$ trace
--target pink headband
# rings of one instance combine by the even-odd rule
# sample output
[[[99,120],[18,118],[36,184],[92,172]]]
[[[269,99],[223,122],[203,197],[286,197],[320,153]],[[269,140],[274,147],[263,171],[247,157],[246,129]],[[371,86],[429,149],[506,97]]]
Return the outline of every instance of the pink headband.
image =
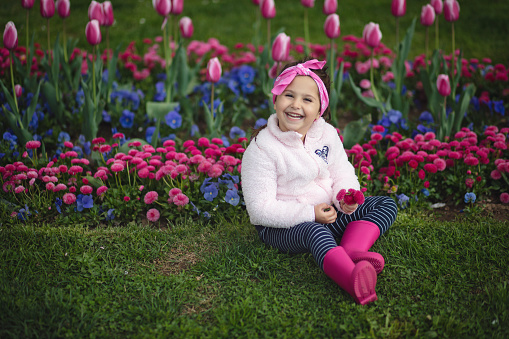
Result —
[[[271,92],[273,93],[273,103],[275,103],[277,95],[283,93],[286,88],[294,79],[298,75],[309,76],[316,82],[319,92],[321,105],[320,114],[321,117],[329,104],[329,99],[327,90],[322,80],[312,71],[309,69],[322,69],[326,63],[326,61],[320,61],[313,59],[286,69],[275,79],[274,86]]]

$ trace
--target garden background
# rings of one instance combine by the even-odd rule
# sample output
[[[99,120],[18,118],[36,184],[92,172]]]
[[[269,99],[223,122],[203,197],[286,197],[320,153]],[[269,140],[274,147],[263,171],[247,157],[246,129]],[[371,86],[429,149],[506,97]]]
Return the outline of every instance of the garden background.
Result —
[[[337,96],[337,124],[368,194],[390,194],[399,202],[400,213],[393,228],[374,246],[388,261],[377,288],[379,301],[362,309],[321,273],[309,255],[285,256],[261,244],[245,213],[239,179],[242,155],[253,127],[268,117],[267,90],[271,80],[261,71],[272,65],[269,47],[264,54],[247,44],[266,45],[267,22],[252,1],[185,1],[182,13],[167,22],[174,35],[178,18],[190,16],[195,29],[191,38],[178,40],[171,60],[175,68],[164,69],[165,56],[160,42],[162,18],[148,0],[112,2],[115,22],[109,29],[109,45],[115,52],[106,58],[106,30],[96,52],[84,36],[90,2],[72,0],[70,17],[63,22],[56,13],[49,21],[52,58],[63,62],[60,69],[46,59],[48,21],[39,14],[39,1],[29,12],[29,26],[37,51],[32,78],[25,73],[21,47],[26,46],[26,12],[16,1],[4,6],[1,22],[14,21],[19,37],[14,80],[24,88],[19,100],[19,115],[29,134],[15,133],[5,118],[14,107],[5,92],[12,92],[8,53],[2,49],[2,152],[1,293],[1,336],[213,336],[349,336],[451,336],[506,337],[509,330],[507,257],[507,204],[503,195],[508,191],[507,117],[509,52],[505,47],[509,29],[504,20],[509,4],[494,0],[488,5],[473,1],[462,1],[454,42],[471,74],[450,82],[468,105],[460,128],[447,132],[438,120],[442,97],[431,98],[437,75],[421,76],[426,33],[419,21],[421,8],[428,1],[410,1],[405,15],[399,19],[399,36],[408,62],[397,64],[396,23],[388,1],[342,1],[336,10],[341,19],[341,35],[337,40],[335,72],[342,65],[349,76],[335,77]],[[326,59],[330,40],[325,34],[321,0],[307,10],[298,1],[277,1],[277,14],[270,22],[273,40],[280,31],[292,37],[291,57],[303,56],[304,17],[307,12],[312,53]],[[371,80],[386,100],[384,107],[360,83],[369,77],[368,50],[361,39],[364,26],[371,21],[381,24],[383,46],[375,55],[380,64]],[[440,15],[440,52],[433,57],[436,73],[450,73],[451,24]],[[221,81],[207,81],[207,61],[217,55],[222,65]],[[391,70],[404,89],[381,78]],[[78,57],[97,53],[104,58],[82,63]],[[434,26],[429,30],[429,57],[435,46]],[[455,109],[453,97],[446,97],[449,118]],[[180,84],[168,93],[165,78]],[[424,111],[436,120],[423,119]],[[63,31],[70,40],[62,43]],[[395,62],[386,66],[384,57]],[[101,62],[113,59],[116,65]]]

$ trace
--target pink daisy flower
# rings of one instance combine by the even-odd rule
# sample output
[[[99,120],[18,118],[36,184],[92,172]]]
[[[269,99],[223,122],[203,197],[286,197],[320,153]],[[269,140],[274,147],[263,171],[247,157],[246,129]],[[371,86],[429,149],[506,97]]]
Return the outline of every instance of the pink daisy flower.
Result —
[[[186,195],[182,193],[178,193],[173,199],[173,203],[178,206],[183,206],[188,204],[189,203],[189,199]]]
[[[146,204],[151,204],[157,200],[158,198],[158,193],[155,191],[151,191],[147,192],[144,198],[145,205]]]
[[[152,222],[156,222],[160,217],[160,213],[157,209],[153,208],[147,211],[147,219]]]
[[[63,195],[63,201],[64,203],[69,205],[74,203],[76,200],[76,196],[72,193],[67,193]]]
[[[174,197],[179,194],[183,192],[178,188],[172,188],[169,192],[169,197],[173,200]]]
[[[120,163],[115,163],[111,165],[111,169],[112,171],[117,173],[123,171],[124,169],[124,165]]]
[[[87,195],[93,192],[93,188],[91,186],[87,185],[84,185],[80,187],[80,192]]]
[[[127,202],[131,200],[132,199],[128,196],[124,196],[124,198],[123,198],[125,202]]]
[[[24,187],[20,185],[21,186],[17,186],[14,191],[15,191],[16,195],[17,194],[21,193],[25,191],[25,188]]]
[[[98,196],[100,196],[104,194],[108,189],[108,187],[103,185],[104,186],[100,186],[97,190],[96,192]]]
[[[502,203],[507,204],[509,203],[509,193],[505,192],[500,195],[500,199]]]
[[[41,147],[41,142],[39,141],[31,140],[33,141],[28,141],[26,144],[26,148],[29,149],[36,149],[40,147]]]

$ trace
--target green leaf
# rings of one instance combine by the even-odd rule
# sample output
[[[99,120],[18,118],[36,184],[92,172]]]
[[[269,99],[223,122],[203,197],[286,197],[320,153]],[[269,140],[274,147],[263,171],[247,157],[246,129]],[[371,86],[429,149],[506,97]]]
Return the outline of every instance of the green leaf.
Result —
[[[179,104],[178,102],[156,102],[150,101],[146,103],[146,112],[149,119],[164,119],[164,118],[168,113],[176,108]]]
[[[350,74],[349,78],[351,86],[358,98],[362,101],[367,105],[374,108],[383,109],[384,104],[381,102],[373,98],[369,98],[362,96],[362,94],[360,88],[356,86]]]
[[[347,124],[343,132],[343,144],[345,149],[349,149],[362,140],[366,131],[368,127],[371,122],[371,118],[369,114],[358,120],[350,122]]]

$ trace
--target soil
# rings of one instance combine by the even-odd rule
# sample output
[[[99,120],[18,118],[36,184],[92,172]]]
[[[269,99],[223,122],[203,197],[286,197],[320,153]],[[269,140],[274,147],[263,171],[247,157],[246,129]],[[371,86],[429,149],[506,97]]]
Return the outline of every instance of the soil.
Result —
[[[466,207],[463,205],[455,206],[447,205],[443,207],[427,210],[425,213],[428,217],[436,219],[438,221],[454,221],[476,216],[481,217],[490,217],[498,221],[509,221],[509,205],[505,204],[488,202],[481,202],[476,206],[478,209],[474,216],[463,209]]]

